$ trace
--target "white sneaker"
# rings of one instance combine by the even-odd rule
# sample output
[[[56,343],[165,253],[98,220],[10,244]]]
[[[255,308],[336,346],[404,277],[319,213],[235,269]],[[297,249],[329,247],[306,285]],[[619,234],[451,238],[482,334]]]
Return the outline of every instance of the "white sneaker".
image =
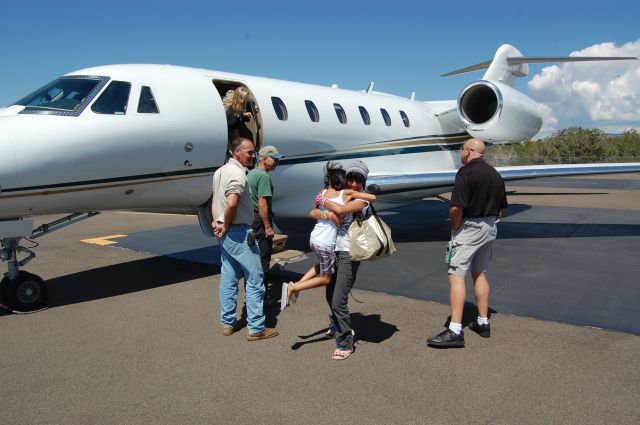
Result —
[[[290,284],[282,282],[282,287],[281,292],[280,307],[280,311],[284,311],[286,309],[287,305],[288,289],[288,285]]]

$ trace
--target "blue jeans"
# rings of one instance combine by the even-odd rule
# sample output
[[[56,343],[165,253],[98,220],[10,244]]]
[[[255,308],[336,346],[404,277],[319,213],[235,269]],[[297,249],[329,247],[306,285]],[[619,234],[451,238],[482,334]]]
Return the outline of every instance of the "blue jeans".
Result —
[[[221,325],[235,325],[236,321],[237,297],[239,289],[238,280],[244,276],[245,282],[247,317],[248,329],[250,333],[258,333],[265,329],[265,317],[263,313],[264,288],[263,283],[263,273],[260,260],[259,250],[257,244],[247,245],[247,234],[252,231],[250,225],[231,227],[227,234],[218,240],[221,251],[221,274],[219,292],[221,308]]]

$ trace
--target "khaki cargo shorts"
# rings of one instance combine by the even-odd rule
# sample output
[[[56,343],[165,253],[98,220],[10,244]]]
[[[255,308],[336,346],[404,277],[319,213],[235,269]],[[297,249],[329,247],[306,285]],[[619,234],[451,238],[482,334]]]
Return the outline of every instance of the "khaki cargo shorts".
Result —
[[[465,276],[469,270],[476,273],[486,272],[489,266],[491,260],[493,243],[496,238],[497,232],[495,224],[496,217],[483,217],[481,218],[468,218],[464,219],[459,229],[452,233],[451,247],[451,259],[449,263],[448,273],[459,276]]]

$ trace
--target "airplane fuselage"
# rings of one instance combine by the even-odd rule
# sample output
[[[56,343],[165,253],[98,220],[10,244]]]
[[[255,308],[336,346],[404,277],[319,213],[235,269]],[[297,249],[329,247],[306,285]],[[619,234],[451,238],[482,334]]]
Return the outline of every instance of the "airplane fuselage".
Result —
[[[275,145],[286,157],[272,175],[275,187],[275,209],[279,216],[307,216],[315,192],[323,185],[322,166],[330,160],[345,164],[354,159],[366,160],[372,174],[396,174],[453,169],[459,166],[457,149],[468,135],[455,112],[455,102],[419,102],[384,94],[362,92],[228,73],[163,65],[115,65],[80,70],[67,76],[102,77],[104,84],[86,104],[79,106],[74,113],[16,105],[0,110],[0,219],[66,212],[129,209],[192,212],[211,196],[211,175],[225,162],[228,138],[226,117],[221,97],[224,88],[244,85],[250,90],[255,100],[254,140],[260,145]],[[125,109],[114,113],[94,112],[94,105],[112,82],[128,83],[130,88]],[[380,206],[411,202],[443,189],[382,196]],[[150,88],[158,112],[140,112],[143,88]]]

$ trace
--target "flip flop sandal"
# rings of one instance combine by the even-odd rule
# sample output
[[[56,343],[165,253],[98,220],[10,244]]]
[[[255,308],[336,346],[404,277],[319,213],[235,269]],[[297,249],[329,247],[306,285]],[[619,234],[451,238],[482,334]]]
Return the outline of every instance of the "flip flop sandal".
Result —
[[[348,358],[353,352],[353,350],[346,350],[336,349],[333,354],[332,357],[333,360],[343,360]]]

